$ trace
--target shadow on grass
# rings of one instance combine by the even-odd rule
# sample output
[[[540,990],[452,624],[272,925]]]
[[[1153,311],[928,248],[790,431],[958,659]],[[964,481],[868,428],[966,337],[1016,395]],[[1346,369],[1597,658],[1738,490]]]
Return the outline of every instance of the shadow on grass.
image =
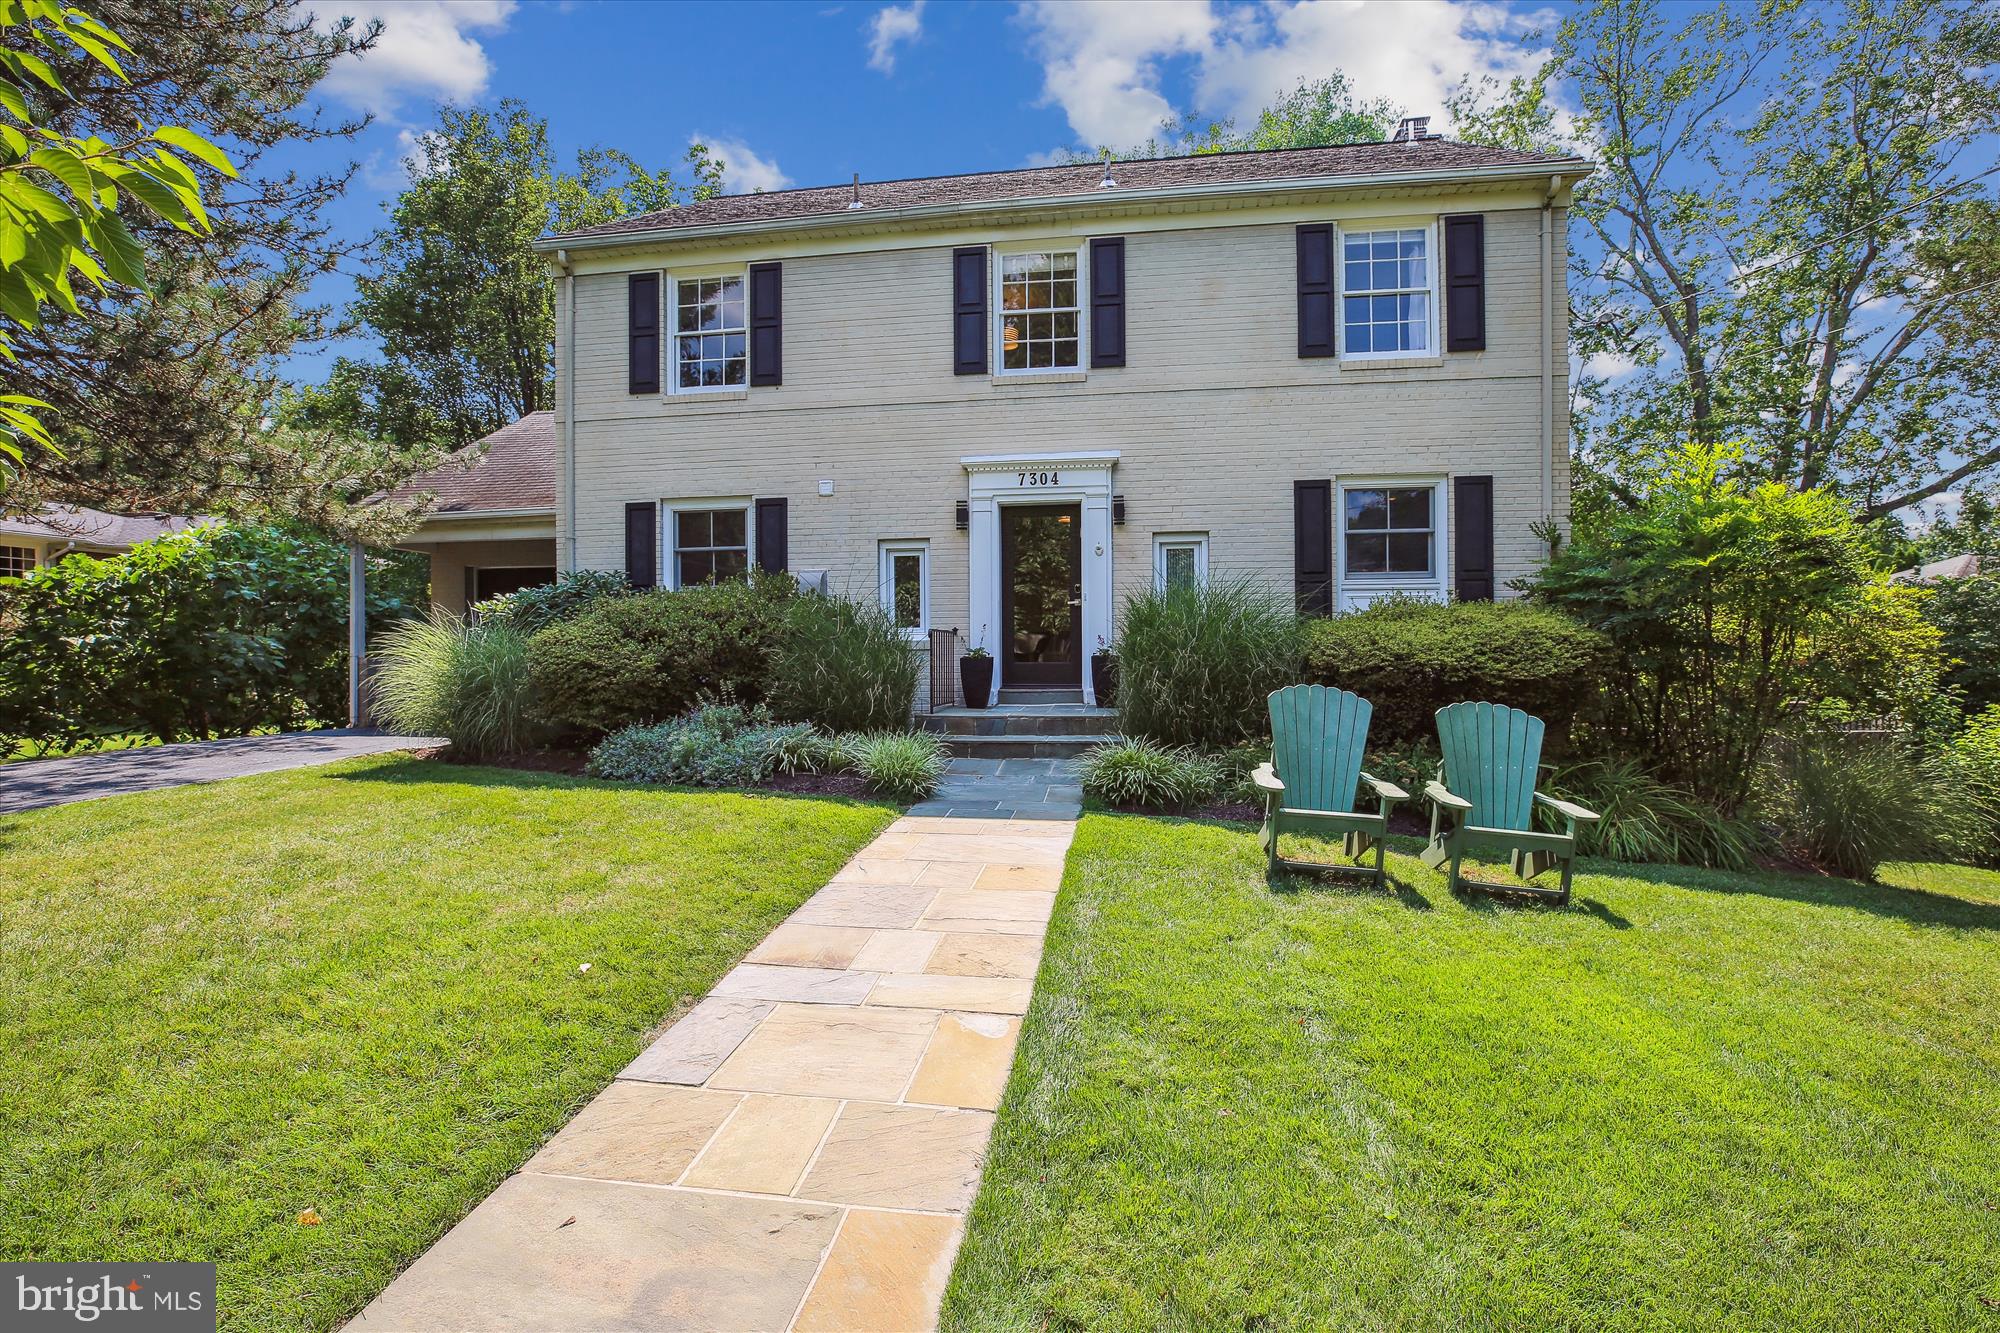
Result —
[[[1605,878],[1630,878],[1702,892],[1748,894],[1813,906],[1847,908],[1915,925],[1984,930],[2000,929],[2000,905],[1925,889],[1863,883],[1847,879],[1778,872],[1733,872],[1665,864],[1579,861],[1579,872]]]
[[[1372,896],[1382,892],[1411,911],[1426,912],[1434,910],[1433,903],[1410,884],[1388,872],[1381,887],[1376,884],[1371,867],[1351,866],[1336,862],[1319,863],[1308,865],[1292,860],[1266,881],[1272,892],[1287,895],[1308,892],[1340,892]]]
[[[326,776],[342,781],[411,785],[452,784],[492,788],[601,790],[639,793],[694,795],[730,794],[782,801],[804,801],[861,807],[870,806],[899,811],[905,807],[893,800],[831,793],[752,787],[708,787],[630,782],[491,765],[464,764],[433,759],[398,759],[386,756],[383,761],[330,772]]]

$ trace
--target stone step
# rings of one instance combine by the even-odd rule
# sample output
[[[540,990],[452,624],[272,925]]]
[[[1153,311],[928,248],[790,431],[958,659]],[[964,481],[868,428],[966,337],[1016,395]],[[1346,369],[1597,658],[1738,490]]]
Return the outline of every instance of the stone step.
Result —
[[[945,744],[952,755],[962,758],[1000,759],[1015,758],[1073,759],[1090,747],[1114,739],[1106,734],[1082,734],[1078,735],[949,735]]]
[[[1081,688],[1040,687],[1032,686],[1002,686],[998,692],[997,702],[1001,705],[1032,704],[1084,704]]]
[[[1023,737],[1095,735],[1114,729],[1115,710],[1092,708],[1077,704],[1055,705],[1014,705],[988,709],[948,708],[924,715],[918,719],[922,729],[938,734],[952,736],[1008,736]]]

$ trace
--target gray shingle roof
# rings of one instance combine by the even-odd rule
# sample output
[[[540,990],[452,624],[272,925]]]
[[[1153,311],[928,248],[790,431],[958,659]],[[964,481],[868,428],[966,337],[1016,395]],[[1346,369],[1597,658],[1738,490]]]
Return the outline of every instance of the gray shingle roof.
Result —
[[[1468,169],[1546,164],[1580,166],[1573,157],[1519,152],[1428,137],[1417,141],[1352,144],[1313,148],[1117,161],[1112,170],[1119,189],[1146,191],[1191,186],[1392,173],[1429,173]],[[861,183],[862,210],[907,208],[945,204],[1026,201],[1096,192],[1103,174],[1100,163]],[[685,227],[772,222],[848,212],[854,187],[847,184],[717,197],[662,211],[634,215],[548,239],[555,240],[594,238]]]
[[[556,435],[553,412],[542,411],[529,414],[449,456],[438,468],[417,475],[391,493],[394,498],[405,498],[428,491],[437,498],[432,513],[441,515],[545,509],[553,512],[556,496]]]
[[[193,526],[202,519],[173,515],[123,515],[73,506],[46,505],[34,515],[0,515],[0,536],[15,535],[71,541],[81,546],[127,549],[136,544]]]

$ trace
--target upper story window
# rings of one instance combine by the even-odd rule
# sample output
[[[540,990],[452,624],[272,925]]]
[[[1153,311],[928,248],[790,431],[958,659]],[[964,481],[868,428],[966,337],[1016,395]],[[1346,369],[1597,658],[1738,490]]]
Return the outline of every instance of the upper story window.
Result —
[[[1343,572],[1347,576],[1402,576],[1419,580],[1435,578],[1438,569],[1436,503],[1439,488],[1434,484],[1416,485],[1363,485],[1342,487]]]
[[[742,388],[747,385],[747,318],[744,276],[737,274],[727,276],[679,278],[674,281],[673,321],[674,339],[672,359],[675,391],[682,392]]]
[[[996,333],[1002,373],[1076,370],[1080,368],[1078,252],[1072,250],[1000,254],[997,274],[1000,288]]]
[[[744,507],[678,509],[673,512],[673,570],[675,587],[684,587],[743,575],[748,569],[748,510]]]
[[[1433,352],[1434,266],[1431,261],[1431,232],[1428,227],[1348,233],[1342,234],[1342,352],[1349,357],[1425,354]]]

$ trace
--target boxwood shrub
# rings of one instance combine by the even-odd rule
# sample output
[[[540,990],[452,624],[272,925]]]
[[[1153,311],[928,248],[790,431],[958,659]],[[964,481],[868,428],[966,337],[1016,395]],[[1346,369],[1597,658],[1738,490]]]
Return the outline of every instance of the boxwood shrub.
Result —
[[[1521,602],[1460,602],[1437,604],[1399,597],[1378,602],[1363,610],[1307,624],[1305,678],[1355,692],[1374,703],[1370,742],[1382,746],[1435,737],[1434,711],[1455,701],[1484,700],[1520,708],[1544,719],[1557,742],[1598,693],[1609,649],[1601,636],[1558,611]]]

